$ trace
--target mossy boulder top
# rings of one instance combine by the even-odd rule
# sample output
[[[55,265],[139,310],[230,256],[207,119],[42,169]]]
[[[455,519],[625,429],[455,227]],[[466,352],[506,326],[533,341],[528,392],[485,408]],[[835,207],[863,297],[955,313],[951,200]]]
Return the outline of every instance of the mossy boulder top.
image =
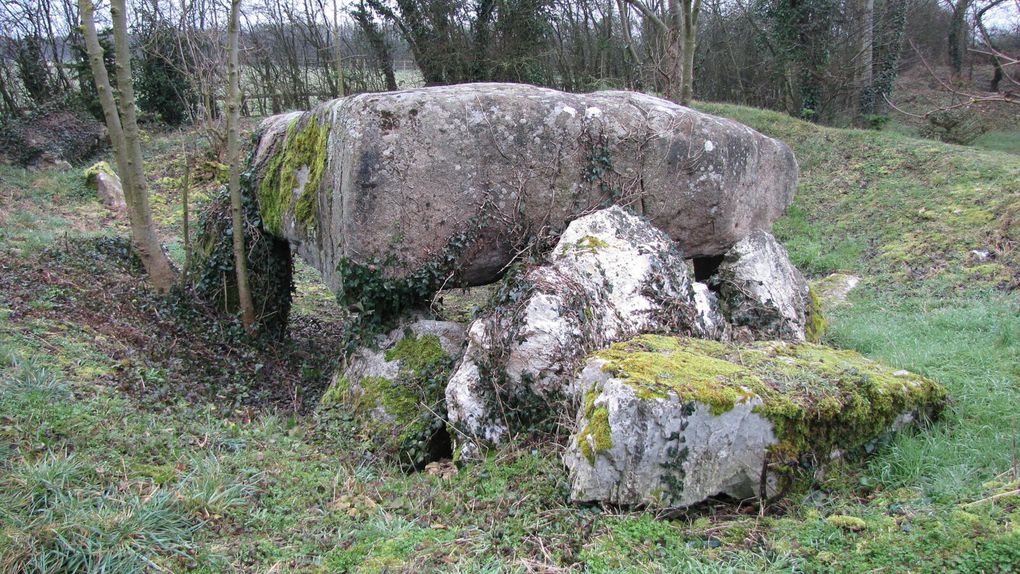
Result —
[[[572,500],[663,507],[689,506],[722,493],[739,499],[776,493],[802,469],[818,468],[844,453],[864,451],[869,444],[910,423],[938,412],[946,398],[945,388],[929,379],[868,360],[856,353],[809,343],[766,341],[740,345],[690,338],[645,335],[592,354],[575,382],[582,397],[575,429],[564,455],[570,474]]]
[[[341,264],[365,267],[392,279],[402,279],[429,267],[444,266],[431,275],[444,279],[453,272],[461,283],[476,285],[494,281],[514,255],[516,243],[539,232],[559,232],[578,215],[612,204],[628,204],[667,233],[687,256],[720,255],[754,229],[769,229],[793,199],[798,169],[789,147],[738,123],[701,113],[648,95],[617,91],[571,94],[526,85],[482,83],[353,96],[324,103],[312,111],[274,116],[263,122],[254,162],[255,186],[266,229],[291,241],[302,256],[318,268],[335,291],[343,293]]]

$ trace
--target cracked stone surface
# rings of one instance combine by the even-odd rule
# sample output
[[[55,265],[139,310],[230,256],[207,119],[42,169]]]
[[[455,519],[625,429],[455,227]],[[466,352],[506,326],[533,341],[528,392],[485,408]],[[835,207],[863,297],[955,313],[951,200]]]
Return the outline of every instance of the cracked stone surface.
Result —
[[[688,257],[722,254],[754,229],[769,229],[793,199],[798,168],[790,147],[734,121],[719,118],[640,93],[616,91],[571,94],[526,85],[481,83],[352,96],[327,102],[309,112],[284,114],[265,119],[255,157],[256,186],[269,161],[281,151],[290,124],[310,115],[329,129],[326,166],[316,193],[317,224],[302,224],[294,212],[308,177],[300,177],[282,216],[283,233],[300,255],[322,272],[327,284],[336,291],[341,288],[337,265],[345,258],[362,266],[388,260],[386,276],[399,279],[419,270],[445,252],[455,236],[471,235],[470,245],[456,251],[458,283],[477,285],[493,282],[515,254],[515,242],[541,229],[558,232],[579,215],[615,202],[631,205],[676,241]]]
[[[669,237],[644,220],[617,206],[582,217],[570,224],[551,253],[547,265],[532,268],[516,281],[521,295],[471,324],[465,355],[446,388],[447,405],[451,423],[458,427],[458,436],[470,436],[489,443],[501,443],[514,429],[505,412],[521,405],[533,405],[537,399],[555,413],[565,405],[558,403],[575,394],[569,383],[587,353],[644,332],[683,332],[710,337],[722,332],[721,320],[705,287],[696,288],[689,267]]]
[[[732,247],[726,254],[713,280],[719,291],[720,307],[723,314],[736,331],[735,336],[747,339],[777,338],[796,341],[804,341],[808,306],[810,301],[808,285],[800,271],[793,265],[785,248],[767,231],[755,230]]]

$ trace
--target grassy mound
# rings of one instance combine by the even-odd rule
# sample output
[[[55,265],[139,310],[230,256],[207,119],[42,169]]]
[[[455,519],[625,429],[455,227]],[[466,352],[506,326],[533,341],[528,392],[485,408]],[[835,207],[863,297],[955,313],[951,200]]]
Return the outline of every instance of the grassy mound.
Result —
[[[894,133],[826,128],[770,111],[720,104],[699,104],[699,110],[732,118],[789,144],[794,150],[802,170],[797,195],[788,215],[778,222],[774,231],[800,269],[816,275],[845,270],[913,290],[922,282],[925,289],[945,294],[960,290],[996,288],[1006,290],[1020,287],[1020,164],[1014,154],[986,151],[913,138]]]
[[[1020,561],[1020,469],[1016,467],[1020,395],[1020,296],[1016,293],[1018,172],[1016,157],[875,132],[826,129],[767,111],[703,104],[705,111],[735,118],[791,144],[802,164],[800,190],[790,213],[775,228],[797,264],[813,276],[841,270],[865,276],[846,304],[833,311],[824,342],[940,382],[953,398],[939,422],[922,434],[903,433],[873,454],[866,469],[833,468],[812,492],[763,510],[715,504],[671,517],[568,505],[566,473],[553,445],[515,445],[482,464],[455,472],[447,465],[412,474],[372,456],[373,444],[354,433],[320,442],[320,420],[309,411],[325,383],[324,370],[341,337],[322,339],[323,331],[341,326],[343,313],[308,268],[297,268],[292,344],[262,348],[183,330],[146,286],[135,266],[111,252],[95,259],[81,256],[82,237],[126,235],[126,222],[110,217],[85,186],[80,171],[0,169],[0,515],[0,572],[33,571],[31,565],[58,559],[84,564],[127,556],[126,569],[150,560],[161,570],[200,572],[792,572],[1013,572]],[[147,144],[156,220],[172,254],[182,260],[178,156],[184,136],[153,135]],[[191,196],[208,198],[219,185],[211,178]],[[91,546],[76,543],[86,528],[98,533]],[[60,547],[56,532],[72,545]]]

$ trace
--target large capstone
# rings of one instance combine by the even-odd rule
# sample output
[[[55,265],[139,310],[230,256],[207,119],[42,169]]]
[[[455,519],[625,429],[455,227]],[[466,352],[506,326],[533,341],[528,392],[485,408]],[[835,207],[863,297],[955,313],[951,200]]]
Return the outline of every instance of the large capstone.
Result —
[[[278,115],[264,120],[255,158],[255,185],[265,228],[295,245],[298,252],[322,272],[327,283],[346,301],[371,309],[426,297],[442,286],[487,284],[497,279],[522,245],[534,237],[560,233],[576,216],[613,204],[627,204],[675,240],[687,257],[721,255],[754,229],[768,229],[792,201],[798,169],[790,148],[737,122],[704,114],[648,95],[618,91],[571,94],[519,84],[472,84],[353,96],[324,103],[311,112]]]
[[[917,375],[878,364],[855,353],[812,344],[769,341],[738,345],[698,339],[645,335],[592,354],[574,384],[581,397],[575,428],[563,456],[570,473],[571,500],[664,508],[686,507],[720,494],[740,499],[778,493],[804,469],[819,469],[835,457],[866,451],[869,445],[908,424],[935,414],[945,401],[945,390],[939,384]]]
[[[695,291],[692,274],[675,242],[647,221],[616,206],[577,219],[568,226],[545,263],[503,282],[497,303],[488,314],[476,320],[469,329],[466,352],[446,388],[447,409],[458,438],[468,437],[466,455],[482,443],[498,443],[520,428],[556,419],[574,392],[569,383],[586,354],[641,333],[657,332],[714,335],[723,330],[706,289]]]

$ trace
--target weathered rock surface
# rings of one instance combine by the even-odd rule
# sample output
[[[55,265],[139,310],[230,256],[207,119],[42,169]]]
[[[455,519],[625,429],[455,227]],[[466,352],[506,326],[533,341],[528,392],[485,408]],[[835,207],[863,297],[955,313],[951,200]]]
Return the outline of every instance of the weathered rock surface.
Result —
[[[690,269],[672,240],[648,222],[615,206],[577,219],[569,225],[546,263],[504,283],[501,304],[470,327],[465,355],[449,383],[446,394],[450,420],[462,434],[496,444],[504,439],[515,419],[530,420],[560,408],[571,394],[570,380],[586,354],[644,332],[670,332],[703,335],[716,333],[718,317],[707,294],[696,297]]]
[[[811,282],[811,289],[816,294],[823,312],[834,309],[847,304],[848,295],[861,282],[861,277],[855,275],[840,273],[833,273],[825,277]]]
[[[87,186],[95,190],[101,203],[111,211],[120,212],[126,210],[126,205],[121,180],[106,161],[100,161],[87,168],[83,173]]]
[[[294,243],[299,253],[322,272],[328,285],[350,301],[367,300],[380,281],[394,281],[390,293],[411,296],[430,293],[453,277],[454,282],[475,285],[494,281],[515,254],[515,246],[531,234],[560,231],[579,214],[617,202],[631,205],[674,239],[687,256],[720,255],[754,229],[768,229],[792,200],[797,176],[796,160],[787,146],[738,123],[708,115],[644,94],[625,92],[570,94],[518,84],[472,84],[353,96],[328,102],[311,112],[280,115],[265,120],[255,159],[257,192],[266,228]]]
[[[344,408],[354,415],[367,440],[374,442],[383,456],[389,456],[408,468],[420,468],[438,456],[438,452],[448,447],[445,426],[444,388],[453,364],[463,353],[465,327],[459,323],[417,319],[375,340],[375,347],[362,347],[353,353],[346,370],[336,376],[320,402],[320,409]]]
[[[661,507],[685,507],[719,494],[742,498],[775,493],[783,480],[789,480],[796,468],[816,467],[843,453],[857,451],[889,432],[939,411],[946,393],[938,383],[904,371],[895,371],[853,353],[812,344],[772,341],[736,346],[706,340],[646,335],[593,354],[574,384],[583,395],[575,429],[563,458],[570,472],[571,498],[575,501],[600,501],[614,504]]]
[[[98,197],[103,205],[112,211],[120,212],[126,210],[126,205],[122,185],[118,176],[114,174],[99,173],[96,177],[96,185]]]
[[[817,325],[811,325],[812,301],[807,282],[790,260],[785,248],[767,231],[755,230],[737,243],[727,252],[712,281],[718,287],[721,310],[740,338],[778,338],[803,342],[808,336],[808,326],[813,331]],[[749,332],[741,337],[740,331]]]

